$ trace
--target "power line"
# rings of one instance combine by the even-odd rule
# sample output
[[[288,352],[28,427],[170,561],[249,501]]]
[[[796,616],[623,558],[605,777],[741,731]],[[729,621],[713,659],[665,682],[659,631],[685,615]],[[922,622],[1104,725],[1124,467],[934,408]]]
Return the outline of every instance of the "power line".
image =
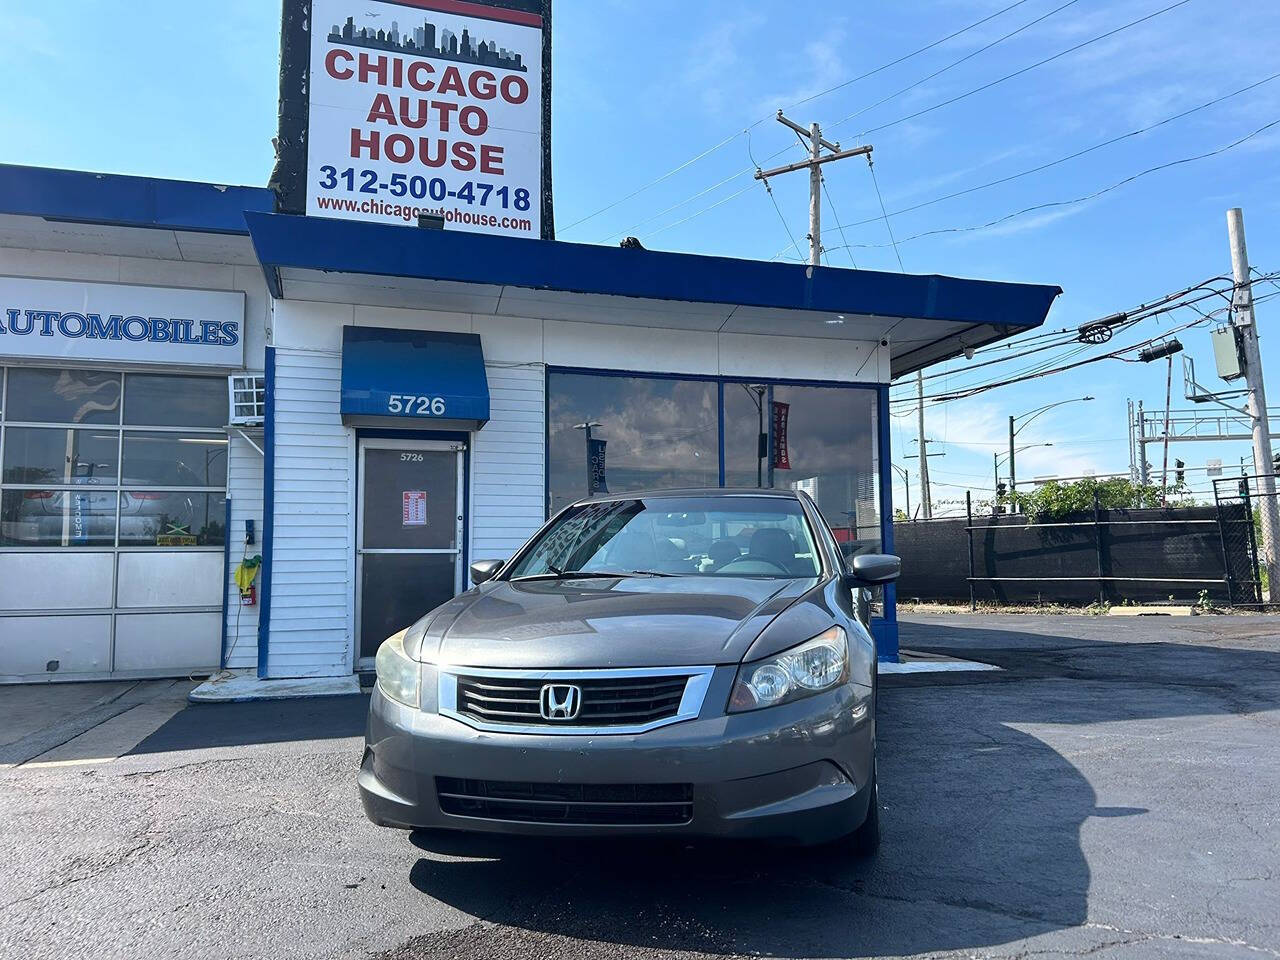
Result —
[[[1121,356],[1195,326],[1200,326],[1212,319],[1216,314],[1227,311],[1231,307],[1225,307],[1205,316],[1201,316],[1192,321],[1162,332],[1144,341],[1076,362],[1049,369],[1009,376],[999,380],[961,388],[957,390],[928,396],[924,399],[936,403],[964,399],[995,388],[1059,373],[1102,360],[1115,358],[1127,359]],[[1220,291],[1214,290],[1185,301],[1168,304],[1152,310],[1136,319],[1148,319],[1218,295]],[[905,395],[891,399],[891,403],[903,406],[918,403],[916,396]],[[1260,302],[1280,294],[1268,294],[1254,302]],[[1266,276],[1260,279],[1269,279],[1280,274]],[[1068,357],[1056,358],[1059,363]],[[1078,355],[1079,349],[1068,355]],[[1086,349],[1091,345],[1085,344],[1081,349]],[[1199,287],[1187,288],[1191,290],[1199,289]]]
[[[829,208],[831,211],[847,255],[853,268],[858,269],[857,264],[849,247],[844,227],[839,218],[838,210],[830,193],[825,176],[823,176],[821,181],[823,192],[826,197]]]
[[[906,272],[886,209],[876,176],[873,162],[868,157],[868,166],[882,213],[885,226],[889,236],[901,272]]]
[[[951,105],[1069,55],[1093,44],[1097,43],[1192,2],[1194,0],[1178,0],[1176,2],[1104,33],[1072,46],[1062,51],[968,91],[912,113],[864,131],[858,137],[864,137],[872,133],[912,120],[941,108]],[[840,125],[858,114],[855,114],[829,125],[829,129]]]
[[[1019,0],[1003,8],[942,38],[865,73],[819,92],[790,105],[784,109],[790,110],[841,89],[900,64],[984,24],[1025,3],[1028,0]]]
[[[915,89],[1005,41],[1019,34],[1079,2],[1079,0],[1067,0],[1067,2],[989,43],[956,60],[932,73],[877,101],[860,109],[832,125],[832,127],[846,122],[887,103],[914,89]]]
[[[1016,0],[1009,5],[950,34],[855,77],[788,105],[783,109],[792,109],[868,78],[911,59],[986,23],[1023,4],[1028,0]],[[772,119],[771,115],[754,121],[745,128],[730,135],[666,172],[642,185],[625,196],[562,228],[562,232],[572,229],[626,202],[719,150],[754,128]]]
[[[1188,306],[1195,310],[1194,303],[1213,296],[1226,296],[1219,290],[1210,288],[1211,283],[1232,283],[1232,277],[1223,275],[1215,277],[1143,304],[1116,316],[1125,318],[1111,326],[1116,330],[1123,330],[1143,320],[1160,315],[1157,311],[1163,306],[1189,296],[1197,291],[1208,290],[1206,296],[1181,303],[1177,306]],[[929,380],[944,376],[964,375],[981,368],[1008,362],[1048,350],[1079,344],[1079,327],[1062,331],[1070,337],[1057,342],[1038,345],[1017,353],[999,357],[966,366],[963,370],[941,372],[927,375],[924,379]],[[1008,341],[1008,346],[1019,346],[1019,340]]]
[[[1119,142],[1148,132],[1214,106],[1280,78],[1280,72],[1204,103],[1163,119],[1029,169],[921,202],[895,211],[891,215],[897,217],[939,203],[1013,181],[1057,166]],[[853,227],[866,225],[877,222],[880,218],[870,217],[848,225]]]
[[[1027,214],[1043,210],[1068,207],[1091,201],[1144,177],[1170,168],[1211,158],[1227,152],[1238,147],[1280,124],[1280,118],[1266,124],[1230,143],[1211,151],[1159,164],[1148,168],[1092,193],[1072,199],[1042,203],[1029,206],[985,223],[960,227],[938,228],[911,235],[898,242],[903,244],[932,236],[954,233],[976,232],[992,228]],[[860,249],[882,248],[887,244],[857,244]]]

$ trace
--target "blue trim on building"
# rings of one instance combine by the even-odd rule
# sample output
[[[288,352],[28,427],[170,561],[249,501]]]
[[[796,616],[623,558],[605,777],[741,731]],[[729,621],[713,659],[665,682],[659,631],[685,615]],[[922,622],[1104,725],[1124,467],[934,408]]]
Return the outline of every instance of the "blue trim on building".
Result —
[[[245,219],[245,212],[266,213],[274,209],[274,193],[265,187],[233,186],[13,165],[0,165],[0,213],[41,217],[48,220],[211,233],[247,235]]]
[[[264,428],[263,499],[261,592],[259,608],[257,674],[260,679],[268,678],[271,585],[274,530],[275,432],[275,347],[268,345],[265,349],[264,378]]]
[[[882,552],[890,554],[894,552],[892,487],[893,483],[890,422],[889,417],[889,386],[879,387],[877,443],[880,468],[880,505]],[[899,642],[896,603],[896,584],[889,584],[882,589],[883,618],[873,623],[873,631],[876,639],[879,659],[895,663],[899,658]]]
[[[229,601],[230,559],[232,499],[228,496],[225,500],[224,543],[224,559],[222,593],[221,647],[219,669],[225,669],[227,660],[227,635],[229,619]]]
[[[285,268],[392,277],[420,278],[487,285],[676,301],[951,321],[966,324],[997,324],[1022,330],[1042,324],[1055,297],[1062,292],[1058,287],[765,262],[450,231],[413,230],[399,226],[320,218],[249,212],[244,215],[260,261],[270,273]]]

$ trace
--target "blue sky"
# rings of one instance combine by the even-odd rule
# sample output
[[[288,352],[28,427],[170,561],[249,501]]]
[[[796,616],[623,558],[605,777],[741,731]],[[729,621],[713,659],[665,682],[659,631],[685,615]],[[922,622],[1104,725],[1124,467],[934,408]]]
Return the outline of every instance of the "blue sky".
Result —
[[[557,219],[562,240],[612,243],[631,233],[652,247],[765,259],[794,255],[786,229],[763,187],[741,172],[777,153],[774,163],[798,158],[795,136],[769,118],[779,106],[848,146],[866,131],[889,212],[1023,171],[1179,113],[1280,71],[1280,6],[1251,0],[1195,0],[948,106],[929,108],[1163,8],[1174,0],[1027,0],[972,31],[873,76],[815,96],[1008,6],[1014,0],[906,0],[860,6],[826,0],[804,4],[598,0],[555,0],[554,164]],[[1026,207],[1089,195],[1155,165],[1217,150],[1280,118],[1280,78],[1231,100],[1042,172],[891,218],[906,271],[1060,284],[1066,291],[1050,315],[1049,329],[1070,327],[1229,271],[1225,210],[1244,207],[1252,262],[1263,271],[1280,270],[1280,126],[1220,155],[1142,177],[1093,200],[1018,216],[992,228],[907,239],[924,232],[985,224]],[[204,6],[137,0],[128,4],[54,0],[6,14],[11,40],[0,63],[0,161],[222,182],[264,184],[271,169],[277,78],[279,4],[253,0],[223,0],[213,18]],[[1163,406],[1165,366],[1106,362],[929,409],[927,430],[945,456],[931,459],[936,499],[963,500],[964,490],[990,491],[993,450],[1004,441],[1007,417],[1071,395],[1098,398],[1045,414],[1019,437],[1020,443],[1053,443],[1019,455],[1020,477],[1127,469],[1125,398]],[[832,207],[824,209],[824,236],[833,266],[898,270],[865,161],[852,158],[827,169]],[[804,246],[808,185],[802,173],[774,180],[774,196],[793,237]],[[1175,444],[1171,455],[1201,468],[1208,456],[1233,464],[1250,449],[1245,445]],[[1280,402],[1280,351],[1267,329],[1280,312],[1269,302],[1259,308],[1264,360]],[[1204,382],[1215,383],[1207,327],[1180,335]],[[911,418],[894,419],[895,460],[914,470]],[[1149,337],[1193,318],[1187,310],[1143,325],[1116,344]],[[721,148],[600,215],[584,219],[728,138]],[[983,379],[956,360],[934,384],[951,388]],[[1181,406],[1181,372],[1175,367],[1175,407]],[[971,54],[968,60],[921,84],[920,80]]]

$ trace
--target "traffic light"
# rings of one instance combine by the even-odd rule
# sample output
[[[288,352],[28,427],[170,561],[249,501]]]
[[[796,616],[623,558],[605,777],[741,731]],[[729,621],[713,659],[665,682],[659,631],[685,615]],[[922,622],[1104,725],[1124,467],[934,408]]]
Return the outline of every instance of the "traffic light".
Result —
[[[1005,500],[1007,493],[1007,483],[999,482],[996,487],[997,500]]]
[[[1175,484],[1181,486],[1185,481],[1185,464],[1183,460],[1179,459],[1175,459]]]

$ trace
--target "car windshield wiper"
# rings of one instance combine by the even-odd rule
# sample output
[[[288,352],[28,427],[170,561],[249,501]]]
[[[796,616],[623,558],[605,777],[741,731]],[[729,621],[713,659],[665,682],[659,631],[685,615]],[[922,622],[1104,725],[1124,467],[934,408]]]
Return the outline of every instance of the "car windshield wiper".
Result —
[[[642,570],[634,571],[564,571],[553,567],[549,573],[537,574],[513,578],[514,581],[521,581],[551,579],[623,578],[640,577],[666,577],[679,576],[676,574],[663,572]]]

